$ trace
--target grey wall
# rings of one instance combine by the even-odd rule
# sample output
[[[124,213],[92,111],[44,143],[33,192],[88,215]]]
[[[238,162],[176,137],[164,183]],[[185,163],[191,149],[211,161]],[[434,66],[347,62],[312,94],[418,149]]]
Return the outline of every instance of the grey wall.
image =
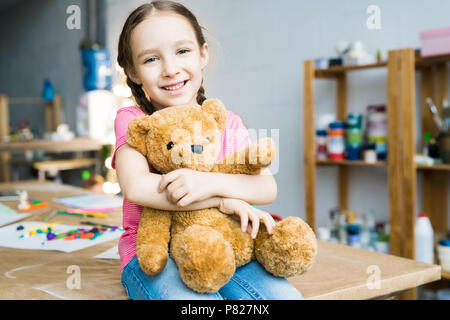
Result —
[[[40,97],[43,85],[44,78],[49,78],[53,84],[55,91],[62,96],[64,109],[61,120],[69,124],[71,130],[75,131],[76,115],[75,110],[80,96],[83,92],[82,83],[83,70],[79,45],[85,33],[87,15],[84,0],[40,0],[38,1],[22,1],[0,12],[0,92],[12,97]],[[14,105],[11,109],[11,130],[15,129],[17,122],[20,118],[25,117],[31,120],[31,125],[43,133],[45,129],[44,106]],[[66,26],[66,20],[68,16],[66,12],[67,7],[73,4],[79,5],[81,10],[81,30],[68,30]]]

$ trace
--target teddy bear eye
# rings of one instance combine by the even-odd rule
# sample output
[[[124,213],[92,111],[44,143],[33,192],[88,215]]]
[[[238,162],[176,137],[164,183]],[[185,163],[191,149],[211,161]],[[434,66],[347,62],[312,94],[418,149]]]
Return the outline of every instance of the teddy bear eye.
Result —
[[[206,137],[207,140],[211,142],[211,138],[210,137]]]
[[[170,150],[173,146],[174,145],[172,141],[170,141],[167,145],[167,149]]]

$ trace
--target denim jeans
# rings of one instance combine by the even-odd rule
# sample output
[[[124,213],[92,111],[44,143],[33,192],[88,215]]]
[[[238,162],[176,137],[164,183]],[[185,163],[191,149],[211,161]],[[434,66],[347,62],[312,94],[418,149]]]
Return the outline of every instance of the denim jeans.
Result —
[[[257,261],[253,261],[236,269],[235,273],[229,281],[218,292],[201,294],[189,289],[182,281],[175,263],[170,256],[164,270],[159,274],[154,276],[146,275],[141,269],[136,255],[125,267],[122,272],[121,283],[125,288],[129,297],[136,300],[248,300],[302,300],[303,297],[299,291],[289,283],[289,281],[283,278],[276,277],[268,273]]]

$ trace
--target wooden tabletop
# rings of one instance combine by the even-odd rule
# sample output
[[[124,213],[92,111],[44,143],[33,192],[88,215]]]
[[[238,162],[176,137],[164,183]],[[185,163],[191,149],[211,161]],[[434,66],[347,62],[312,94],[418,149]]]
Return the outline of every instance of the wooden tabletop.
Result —
[[[95,259],[95,256],[117,245],[118,239],[71,253],[53,251],[23,250],[0,247],[0,255],[2,259],[0,266],[0,299],[127,299],[126,293],[120,282],[120,264],[118,260]],[[349,247],[342,245],[319,241],[318,255],[312,268],[306,274],[288,279],[303,295],[306,299],[373,299],[391,296],[401,291],[438,280],[441,276],[441,266],[431,265],[389,255]],[[53,198],[85,193],[89,191],[80,188],[47,182],[43,183],[35,181],[23,181],[0,185],[0,190],[7,190],[15,188],[27,190],[30,197],[41,200],[50,201],[50,208],[61,209],[66,207],[55,202]],[[71,275],[69,267],[74,265],[80,267],[81,281],[81,289],[68,289],[67,281]],[[89,218],[92,222],[121,225],[121,209],[119,208],[104,218]],[[49,220],[49,222],[58,220],[64,223],[78,225],[81,218],[73,216],[58,216]],[[26,220],[37,220],[43,214],[42,209]],[[2,202],[16,210],[18,201]]]
[[[87,138],[74,138],[73,140],[67,141],[41,140],[39,139],[29,141],[11,142],[6,143],[4,142],[0,142],[0,151],[9,151],[38,150],[56,152],[94,151],[99,150],[103,147],[104,143],[98,140]]]

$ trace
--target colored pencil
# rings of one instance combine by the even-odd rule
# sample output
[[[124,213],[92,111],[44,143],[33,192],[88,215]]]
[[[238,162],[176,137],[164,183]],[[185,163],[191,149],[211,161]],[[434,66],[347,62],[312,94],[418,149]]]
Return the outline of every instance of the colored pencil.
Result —
[[[70,212],[63,210],[58,210],[58,214],[72,215],[77,216],[83,217],[84,216],[91,216],[101,218],[106,218],[107,216],[106,214],[91,212]]]
[[[38,209],[43,207],[47,207],[48,206],[48,202],[43,202],[41,203],[32,205],[26,209],[22,209],[19,211],[23,212],[26,212]]]
[[[97,213],[110,212],[115,210],[115,208],[111,207],[107,207],[103,208],[83,208],[67,209],[67,212],[71,213],[82,212],[95,212]]]

